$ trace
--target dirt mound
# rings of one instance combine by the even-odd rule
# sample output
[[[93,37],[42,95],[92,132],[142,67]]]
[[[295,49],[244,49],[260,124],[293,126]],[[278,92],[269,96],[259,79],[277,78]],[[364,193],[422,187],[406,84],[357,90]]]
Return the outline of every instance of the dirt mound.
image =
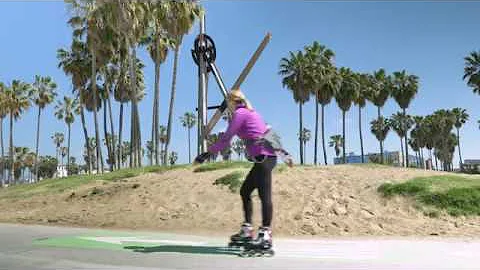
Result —
[[[206,172],[193,172],[192,167],[164,172],[160,174],[151,173],[136,177],[113,182],[99,181],[57,194],[18,198],[0,199],[0,221],[7,222],[35,223],[89,227],[98,227],[180,231],[230,233],[236,230],[243,219],[240,196],[225,186],[213,185],[216,179],[238,170],[245,171],[249,169],[228,169]],[[433,219],[417,208],[414,202],[406,198],[397,197],[392,199],[382,198],[376,190],[379,185],[386,182],[404,181],[414,177],[443,174],[439,172],[377,166],[324,166],[320,167],[301,167],[277,171],[274,175],[273,186],[274,219],[273,224],[275,235],[355,236],[428,236],[432,235],[451,236],[478,236],[480,232],[480,217],[460,217],[456,218],[443,214]],[[254,191],[254,221],[257,226],[260,222],[260,208],[257,193]]]

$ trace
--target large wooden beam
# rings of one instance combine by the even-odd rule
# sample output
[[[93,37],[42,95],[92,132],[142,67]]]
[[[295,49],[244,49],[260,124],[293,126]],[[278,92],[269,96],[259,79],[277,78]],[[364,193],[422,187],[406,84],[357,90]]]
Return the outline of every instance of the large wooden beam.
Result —
[[[267,45],[271,38],[271,34],[267,32],[267,34],[264,38],[260,44],[257,49],[251,57],[247,64],[233,85],[231,89],[235,89],[239,88],[244,81],[254,65]],[[211,119],[206,126],[204,136],[206,137],[211,131],[221,118],[227,107],[226,99],[222,103],[220,108],[216,110],[214,114]]]

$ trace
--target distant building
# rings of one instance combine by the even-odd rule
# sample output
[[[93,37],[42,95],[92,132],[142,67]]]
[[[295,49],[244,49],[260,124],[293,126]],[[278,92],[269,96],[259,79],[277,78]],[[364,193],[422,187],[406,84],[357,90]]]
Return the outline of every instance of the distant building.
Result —
[[[390,152],[385,150],[383,154],[385,164],[390,164],[396,166],[400,166],[402,158],[403,157],[402,152],[398,151],[394,151]],[[362,159],[361,155],[356,155],[353,151],[346,156],[346,164],[353,164],[362,163]],[[372,160],[380,159],[380,153],[369,153],[364,155],[364,163],[372,163]],[[418,161],[417,156],[409,155],[409,166],[418,166]],[[343,157],[334,157],[334,164],[343,164]]]
[[[66,177],[68,176],[67,171],[67,169],[66,165],[57,165],[57,171],[54,177],[57,178],[61,178]]]
[[[462,170],[469,172],[473,172],[480,173],[480,159],[465,159],[462,165]]]

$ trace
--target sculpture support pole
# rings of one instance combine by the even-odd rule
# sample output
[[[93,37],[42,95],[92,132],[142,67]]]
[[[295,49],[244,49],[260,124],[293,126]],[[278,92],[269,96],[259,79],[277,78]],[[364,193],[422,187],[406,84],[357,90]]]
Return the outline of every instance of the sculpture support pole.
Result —
[[[205,126],[207,122],[207,103],[206,99],[207,85],[207,64],[203,56],[200,56],[198,60],[199,60],[199,80],[198,103],[198,117],[197,121],[198,125],[197,127],[198,131],[197,144],[197,154],[204,153],[207,149]],[[200,19],[200,34],[205,34],[205,14],[203,14]],[[199,41],[204,43],[204,40]]]

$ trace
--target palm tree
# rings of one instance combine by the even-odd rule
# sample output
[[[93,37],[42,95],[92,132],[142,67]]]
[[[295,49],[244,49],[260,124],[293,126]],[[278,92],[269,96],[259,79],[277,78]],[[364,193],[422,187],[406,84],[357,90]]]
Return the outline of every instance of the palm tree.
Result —
[[[89,78],[90,56],[86,44],[78,39],[73,39],[70,50],[62,49],[57,49],[57,58],[59,61],[58,67],[62,69],[66,75],[71,76],[73,90],[79,98],[79,106],[75,109],[75,114],[80,115],[85,143],[89,142],[89,138],[85,118],[84,108],[90,107],[93,112],[93,103],[87,104],[88,100],[93,100],[93,96],[87,87]],[[93,162],[91,149],[87,148],[88,163],[88,172],[91,173]]]
[[[424,117],[420,116],[414,116],[413,118],[415,125],[415,126],[411,132],[411,137],[416,141],[414,142],[418,145],[421,167],[424,168],[425,166],[423,152],[423,148],[427,147],[426,146],[427,141],[426,136],[426,130],[424,122],[425,122]]]
[[[62,166],[66,164],[64,164],[64,159],[67,154],[68,154],[69,148],[64,146],[63,146],[61,147],[60,148],[61,164]]]
[[[1,150],[0,163],[0,167],[1,183],[2,187],[5,185],[4,170],[5,159],[3,135],[3,121],[6,116],[7,116],[8,112],[7,107],[3,105],[6,100],[5,92],[6,90],[6,86],[2,83],[0,81],[0,146]]]
[[[480,51],[476,52],[474,51],[470,53],[470,55],[464,58],[465,62],[464,74],[463,79],[467,81],[467,85],[473,88],[473,92],[479,94],[480,94]]]
[[[111,100],[111,96],[114,91],[114,86],[115,82],[118,82],[119,76],[119,69],[116,63],[111,63],[103,68],[102,71],[104,78],[104,85],[102,95],[104,106],[104,132],[106,141],[106,145],[108,150],[108,158],[111,172],[116,168],[116,152],[115,150],[116,146],[116,142],[112,140],[116,138],[113,118],[112,111]],[[110,132],[108,132],[107,123],[107,105],[108,107],[108,111],[110,128]],[[110,136],[105,135],[110,133]]]
[[[383,146],[383,142],[386,138],[390,129],[390,123],[389,119],[385,119],[382,115],[378,118],[370,122],[371,126],[371,130],[372,134],[374,134],[376,138],[380,143],[381,147]],[[383,155],[383,149],[382,147],[380,152],[381,156],[381,163],[383,164],[384,160]]]
[[[89,138],[89,139],[84,145],[83,157],[86,164],[91,164],[92,166],[91,170],[96,169],[94,160],[96,160],[96,155],[95,157],[96,149],[95,151],[96,145],[96,143],[95,138]]]
[[[149,25],[148,18],[149,20],[148,12],[150,7],[149,3],[138,1],[107,1],[103,2],[102,7],[105,11],[105,15],[106,25],[111,26],[111,29],[117,38],[115,41],[123,44],[128,59],[128,63],[130,80],[130,101],[132,102],[131,111],[131,150],[130,167],[137,167],[141,166],[142,156],[142,152],[140,120],[138,105],[140,91],[137,87],[136,67],[138,66],[138,62],[136,54],[136,48],[140,42],[146,35],[147,26]]]
[[[67,2],[74,15],[68,22],[73,29],[73,35],[75,39],[79,40],[85,37],[85,44],[89,52],[91,72],[90,73],[90,84],[92,92],[92,106],[94,114],[95,134],[96,144],[100,146],[100,139],[97,115],[97,110],[99,105],[97,83],[97,74],[102,67],[105,66],[115,49],[112,45],[114,34],[107,19],[110,14],[106,7],[106,2],[72,0],[68,0]],[[101,167],[103,173],[103,159],[100,165],[101,155],[101,147],[97,147],[97,160],[96,158],[97,168]]]
[[[358,106],[359,112],[359,135],[360,139],[361,155],[362,163],[365,163],[364,156],[363,140],[362,129],[362,110],[366,105],[366,100],[368,95],[372,90],[371,91],[371,86],[372,82],[369,75],[367,74],[359,74],[357,75],[358,81],[358,94],[354,100],[354,103]]]
[[[342,132],[343,138],[342,143],[343,143],[342,147],[343,153],[343,163],[346,163],[345,142],[345,120],[346,112],[351,108],[352,102],[358,98],[358,90],[359,86],[358,81],[353,72],[348,68],[341,67],[339,71],[341,78],[342,82],[339,91],[335,94],[335,99],[338,105],[342,112],[342,119],[343,127]]]
[[[31,152],[28,152],[25,156],[23,160],[24,167],[28,169],[29,171],[29,175],[28,179],[31,181],[34,180],[33,177],[33,169],[35,165],[35,160],[36,158],[35,153]]]
[[[332,80],[333,76],[332,75],[335,71],[333,64],[333,59],[334,55],[333,51],[315,41],[312,45],[305,48],[306,52],[306,57],[310,67],[308,71],[312,83],[311,87],[316,98],[315,107],[316,105],[315,125],[314,162],[315,166],[317,163],[318,125],[319,103],[322,103],[322,137],[325,163],[326,165],[326,154],[324,136],[324,106],[329,103],[334,94],[331,92],[337,88],[332,87],[333,82]]]
[[[457,135],[456,137],[458,141],[457,142],[459,154],[460,164],[461,168],[463,163],[462,159],[460,143],[460,136],[459,129],[468,121],[469,115],[466,111],[466,109],[459,108],[455,108],[451,110],[455,118],[455,127],[457,131]]]
[[[63,102],[59,100],[55,108],[56,110],[55,115],[59,120],[63,120],[66,124],[68,129],[68,135],[67,150],[68,148],[67,157],[67,161],[71,160],[70,159],[70,152],[71,125],[74,121],[75,120],[74,113],[75,110],[78,106],[78,99],[73,99],[66,96],[64,96],[63,101]],[[67,164],[67,173],[68,175],[69,168],[69,164]]]
[[[367,99],[374,104],[377,108],[378,116],[377,121],[381,116],[381,110],[388,99],[392,90],[392,80],[390,76],[387,76],[385,70],[382,68],[372,74],[374,75],[369,77],[371,81],[371,86],[370,90],[367,94]],[[380,158],[382,165],[384,161],[383,148],[383,140],[379,140],[380,148]]]
[[[166,126],[162,125],[160,125],[159,128],[159,137],[160,149],[162,149],[162,154],[160,155],[161,161],[162,164],[166,164],[166,162],[167,162],[165,158],[166,156],[164,153],[164,144],[166,143],[167,137],[167,130]]]
[[[172,1],[170,4],[170,10],[165,21],[165,25],[168,34],[174,42],[175,45],[174,50],[175,52],[174,57],[172,81],[171,93],[170,98],[169,113],[167,125],[167,140],[165,144],[165,153],[168,153],[168,147],[170,142],[173,118],[173,110],[175,97],[178,60],[179,51],[182,42],[183,36],[189,32],[193,25],[197,17],[201,15],[202,10],[199,4],[195,1]]]
[[[311,139],[311,131],[309,129],[305,128],[304,127],[301,134],[299,134],[300,140],[301,140],[303,144],[304,154],[304,159],[306,163],[306,146],[307,142]]]
[[[339,90],[341,85],[341,79],[338,73],[336,68],[332,65],[326,73],[326,75],[324,78],[324,83],[321,90],[317,91],[317,97],[318,101],[321,105],[321,111],[322,117],[321,121],[322,145],[325,165],[328,165],[325,143],[325,106],[328,105]]]
[[[190,133],[190,129],[194,127],[196,123],[196,118],[193,112],[186,112],[183,117],[180,118],[183,128],[184,126],[187,130],[188,140],[188,147],[189,159],[189,163],[191,163],[191,154]]]
[[[392,96],[406,115],[406,110],[418,91],[418,82],[419,78],[414,75],[408,75],[405,70],[401,70],[403,71],[393,73],[394,78]],[[408,133],[406,133],[404,138],[405,140],[405,154],[406,166],[409,167],[408,150]]]
[[[337,158],[340,156],[341,148],[342,148],[344,144],[343,142],[343,138],[340,134],[336,135],[330,136],[330,140],[329,145],[330,147],[334,147],[336,156]]]
[[[97,10],[96,3],[91,1],[70,0],[66,3],[70,4],[71,10],[74,10],[74,16],[68,22],[73,29],[75,39],[74,42],[82,43],[80,40],[85,33],[87,33],[87,40],[83,43],[85,51],[84,55],[89,57],[88,66],[84,66],[83,65],[85,72],[89,65],[90,69],[90,80],[89,84],[92,91],[91,95],[93,103],[91,105],[93,111],[94,117],[95,133],[96,145],[100,145],[100,141],[98,127],[97,112],[99,105],[97,92],[97,70],[98,72],[97,64],[96,45],[102,43],[94,41],[94,35],[97,29],[96,27],[95,12]],[[100,166],[101,147],[96,147],[96,163],[97,173]],[[86,71],[84,77],[76,82],[79,83],[85,88],[88,80],[88,74]],[[80,86],[74,83],[74,88],[78,88]],[[84,99],[82,97],[82,93],[80,93],[82,104]],[[72,55],[74,52],[72,42]],[[72,81],[74,79],[72,75]],[[90,152],[88,155],[91,156]]]
[[[406,135],[411,128],[413,126],[414,122],[410,115],[405,115],[405,113],[401,112],[396,112],[398,113],[392,115],[389,122],[392,129],[393,130],[397,133],[400,139],[401,145],[402,158],[401,165],[405,167],[408,167],[408,163],[405,163],[404,160],[409,160],[405,157],[404,152],[403,143],[402,139],[406,137]]]
[[[238,156],[240,160],[242,156],[242,154],[244,154],[245,149],[245,145],[243,141],[244,140],[238,139],[232,143],[232,149]]]
[[[415,135],[416,134],[412,132],[408,142],[410,147],[414,150],[416,156],[417,166],[418,167],[420,167],[420,156],[419,152],[420,148],[419,145],[418,140]]]
[[[19,178],[25,179],[24,175],[25,163],[25,159],[29,152],[30,152],[28,147],[15,147],[14,151],[15,161],[12,165],[14,169],[14,179],[16,180],[21,179]]]
[[[302,108],[303,104],[307,102],[310,98],[309,93],[306,88],[308,84],[308,62],[306,57],[303,52],[299,51],[297,53],[289,52],[289,58],[282,58],[280,62],[280,69],[279,73],[282,77],[282,85],[292,91],[293,95],[294,101],[299,104],[299,133],[301,133],[303,129],[303,115]],[[300,158],[300,162],[303,166],[303,145],[299,135]]]
[[[169,156],[169,161],[170,165],[175,165],[175,164],[178,159],[178,154],[174,151],[172,151]]]
[[[155,164],[159,165],[159,150],[158,146],[159,142],[159,119],[160,85],[160,66],[166,59],[168,53],[168,49],[175,46],[174,41],[168,37],[167,30],[165,25],[171,5],[169,2],[156,2],[152,4],[152,8],[149,13],[151,24],[150,30],[151,34],[147,38],[144,43],[148,44],[148,49],[151,58],[155,65],[155,86],[152,123],[152,138],[153,154],[155,158]]]
[[[56,147],[56,157],[58,163],[59,155],[59,151],[61,146],[64,141],[64,134],[59,132],[53,133],[55,134],[50,137],[53,141]]]
[[[10,87],[7,87],[4,92],[4,100],[2,105],[6,110],[10,117],[10,159],[11,165],[10,176],[10,180],[15,182],[14,169],[15,158],[14,154],[13,133],[13,120],[17,121],[20,118],[24,111],[28,109],[31,105],[31,103],[28,95],[30,90],[30,85],[26,83],[22,82],[18,80],[13,80]]]
[[[152,141],[148,140],[150,141],[146,141],[146,144],[147,154],[149,158],[149,163],[151,167],[153,164],[153,155],[154,149]]]
[[[36,75],[35,77],[35,81],[32,86],[32,89],[30,95],[33,102],[38,106],[37,127],[36,145],[35,158],[35,181],[38,181],[38,165],[37,160],[39,149],[40,120],[41,112],[47,105],[53,102],[57,94],[56,91],[57,84],[49,77],[43,77]]]

